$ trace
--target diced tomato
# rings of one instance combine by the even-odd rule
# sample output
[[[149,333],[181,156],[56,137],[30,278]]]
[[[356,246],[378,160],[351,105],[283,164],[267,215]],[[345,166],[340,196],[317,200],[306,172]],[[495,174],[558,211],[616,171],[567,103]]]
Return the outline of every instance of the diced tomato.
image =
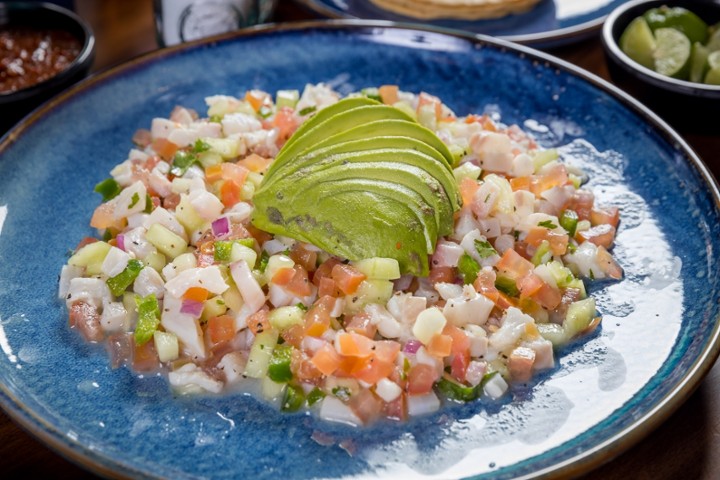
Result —
[[[285,342],[287,344],[291,345],[299,350],[303,339],[305,336],[304,326],[296,324],[282,331],[280,335]]]
[[[593,226],[603,224],[609,224],[616,229],[619,222],[619,207],[593,207],[590,213],[590,221]]]
[[[609,248],[613,245],[616,232],[616,228],[611,225],[607,224],[599,224],[587,230],[577,232],[576,238],[580,242],[588,241],[596,245],[606,247],[604,248]]]
[[[401,346],[398,342],[390,340],[380,340],[375,342],[375,348],[373,353],[375,357],[384,362],[390,363],[394,363],[401,349]]]
[[[253,238],[255,238],[258,244],[262,245],[273,238],[271,234],[258,229],[252,225],[247,225],[246,229]]]
[[[529,191],[531,187],[531,180],[532,180],[530,176],[526,176],[524,177],[514,177],[509,180],[511,187],[513,191],[524,190]]]
[[[72,304],[69,311],[69,322],[71,327],[77,328],[86,340],[90,342],[101,342],[104,338],[104,333],[100,324],[100,315],[97,307],[82,301],[79,301]]]
[[[362,335],[352,332],[347,333],[341,332],[336,335],[335,342],[336,348],[339,353],[344,356],[355,357],[367,357],[372,354],[374,347],[374,341]]]
[[[294,110],[289,107],[282,107],[277,111],[272,123],[272,126],[278,128],[278,140],[277,138],[278,145],[282,145],[297,129],[299,125],[297,117],[294,114]]]
[[[514,299],[501,292],[498,292],[498,297],[495,303],[500,309],[505,310],[511,306],[516,307],[519,303]]]
[[[132,349],[131,342],[133,342],[132,334],[123,332],[121,333],[114,333],[107,337],[106,349],[109,353],[111,366],[114,369],[119,368],[121,366],[129,364],[132,356]]]
[[[536,195],[536,197],[540,197],[540,194],[545,191],[557,186],[562,186],[568,183],[568,176],[566,168],[563,164],[556,163],[549,171],[542,175],[533,175],[531,178],[530,191]]]
[[[269,105],[271,101],[269,94],[260,90],[253,89],[246,92],[245,99],[252,107],[256,112],[264,105]]]
[[[208,166],[205,170],[206,181],[209,183],[214,183],[222,179],[222,169],[221,164],[216,164],[214,165]]]
[[[216,344],[225,341],[229,341],[233,339],[235,335],[235,322],[234,318],[228,315],[219,316],[210,318],[207,323],[207,332],[212,343]]]
[[[496,275],[494,271],[482,269],[479,273],[473,284],[475,290],[482,294],[494,302],[496,302],[498,297],[498,291],[495,285]]]
[[[329,344],[324,344],[313,356],[311,361],[316,368],[325,375],[331,375],[341,366],[341,358],[335,349]]]
[[[431,339],[427,346],[427,350],[431,355],[442,358],[446,357],[450,355],[452,350],[452,339],[449,335],[439,334],[435,334]]]
[[[304,326],[306,335],[316,337],[320,337],[329,327],[331,322],[330,313],[335,303],[335,298],[328,296],[321,296],[310,309],[305,316],[305,322]]]
[[[268,167],[272,160],[271,158],[266,158],[254,153],[235,163],[246,168],[251,172],[261,173],[266,171]]]
[[[90,222],[90,226],[97,229],[105,229],[112,228],[118,230],[122,230],[126,224],[126,218],[115,219],[114,214],[114,203],[110,202],[105,203],[101,204],[95,209]]]
[[[345,325],[345,329],[349,332],[353,332],[372,339],[377,331],[377,326],[372,323],[372,319],[370,315],[364,312],[362,312],[352,316],[350,319],[346,318]]]
[[[384,417],[390,420],[399,421],[404,421],[407,419],[406,398],[404,392],[391,402],[385,404],[383,409],[383,413]]]
[[[288,285],[293,278],[295,274],[294,268],[287,267],[285,268],[281,268],[276,271],[271,280],[271,282],[275,284],[280,286],[284,286]]]
[[[203,302],[208,299],[209,294],[208,290],[204,288],[200,287],[191,287],[183,294],[182,298],[185,300],[192,300],[198,302]]]
[[[569,235],[556,232],[552,230],[542,227],[532,227],[525,239],[526,243],[534,247],[539,247],[543,241],[547,241],[550,245],[550,249],[553,255],[563,255],[566,253],[569,240]]]
[[[573,210],[577,213],[579,220],[590,220],[590,215],[594,205],[594,194],[590,191],[579,189],[573,195],[562,210],[569,209]]]
[[[451,369],[450,373],[452,377],[461,382],[464,382],[466,379],[467,369],[470,362],[470,357],[469,352],[467,355],[461,354],[454,354],[452,358],[451,365]]]
[[[497,269],[506,276],[516,280],[525,276],[534,269],[534,265],[529,261],[521,256],[513,249],[507,249],[496,265]]]
[[[303,267],[306,271],[311,272],[317,268],[317,252],[306,249],[300,242],[294,244],[290,252],[290,258],[297,264]]]
[[[247,320],[247,325],[249,330],[255,335],[259,334],[270,329],[271,327],[268,318],[268,312],[269,310],[267,306],[264,306],[261,310],[249,316]]]
[[[344,294],[349,295],[354,294],[361,282],[366,279],[366,276],[360,272],[353,266],[344,264],[338,264],[333,267],[331,275],[334,281],[337,283],[338,287]]]
[[[562,295],[559,290],[552,287],[546,283],[543,282],[541,287],[537,291],[530,295],[530,297],[542,306],[549,310],[554,310],[560,303],[562,299]]]
[[[439,267],[433,267],[430,271],[429,275],[429,279],[432,284],[439,283],[453,283],[457,275],[455,267],[447,266],[441,266]]]
[[[399,91],[399,87],[396,85],[381,85],[378,90],[383,103],[387,105],[393,105],[399,101],[398,95]]]
[[[358,393],[352,396],[349,402],[349,406],[358,418],[365,424],[371,423],[382,415],[383,405],[382,400],[377,397],[370,390],[362,389]]]
[[[293,266],[294,274],[291,280],[284,288],[289,292],[299,297],[304,297],[308,296],[312,293],[311,284],[308,277],[308,272],[300,265]]]
[[[181,199],[179,194],[173,192],[167,196],[162,199],[162,204],[165,209],[169,210],[174,211]]]
[[[468,206],[472,204],[474,197],[476,193],[479,188],[479,185],[477,181],[467,177],[463,177],[459,186],[459,190],[462,198],[462,202],[463,206]]]
[[[383,378],[387,377],[392,373],[394,366],[392,363],[382,361],[373,355],[359,359],[355,364],[350,374],[355,378],[363,382],[370,384],[374,384]]]
[[[153,341],[149,341],[140,346],[139,346],[133,341],[131,344],[133,348],[132,357],[132,367],[135,372],[150,372],[158,369],[160,365],[159,359]]]
[[[325,296],[338,297],[342,296],[342,293],[338,287],[336,283],[332,278],[328,277],[324,277],[320,279],[318,290],[318,296]]]
[[[312,361],[305,353],[297,349],[294,348],[291,359],[291,370],[293,373],[294,377],[301,381],[315,383],[321,379],[324,373],[318,369],[316,365]]]
[[[531,296],[541,289],[545,282],[538,276],[533,273],[530,273],[517,281],[517,287],[519,288],[521,297],[529,297]]]
[[[244,184],[249,173],[248,169],[240,165],[233,163],[225,162],[221,164],[220,163],[222,178],[226,180],[231,180],[241,187]]]
[[[413,366],[408,373],[408,381],[407,392],[412,395],[420,395],[428,393],[431,391],[434,384],[439,377],[435,368],[425,364],[418,364]]]
[[[340,260],[335,257],[330,257],[318,267],[314,273],[313,278],[313,282],[316,286],[320,286],[320,280],[323,278],[332,276],[332,271],[335,265],[341,264]]]
[[[134,134],[132,138],[132,142],[136,145],[140,147],[146,147],[151,144],[152,140],[152,135],[150,130],[144,129],[138,129]]]
[[[240,202],[242,198],[241,197],[241,185],[233,180],[224,180],[220,188],[220,197],[221,201],[225,207],[231,207]]]
[[[615,261],[610,253],[602,246],[598,246],[596,260],[602,270],[609,278],[621,280],[623,276],[623,270]]]
[[[164,138],[157,138],[152,141],[152,148],[164,161],[170,162],[179,149],[178,145],[175,144]]]

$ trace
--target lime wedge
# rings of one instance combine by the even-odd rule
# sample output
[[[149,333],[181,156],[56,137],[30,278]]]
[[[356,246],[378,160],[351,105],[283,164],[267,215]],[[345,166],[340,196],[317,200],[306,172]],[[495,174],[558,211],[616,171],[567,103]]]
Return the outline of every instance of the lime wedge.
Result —
[[[704,80],[706,84],[720,85],[720,49],[709,54],[707,61],[709,68]]]
[[[706,46],[709,52],[720,50],[720,23],[712,27],[713,31],[710,35],[710,37]]]
[[[663,75],[681,79],[687,79],[689,74],[690,67],[691,45],[690,40],[681,32],[673,28],[660,28],[655,31],[656,47],[653,56],[655,60],[655,71]]]
[[[650,69],[654,69],[654,60],[653,53],[656,47],[656,43],[652,31],[643,17],[636,17],[628,26],[620,37],[619,45],[622,51],[633,60]]]
[[[692,48],[690,69],[689,80],[692,82],[702,82],[708,69],[708,58],[709,52],[707,48],[699,42],[695,42]]]
[[[690,39],[691,43],[698,42],[705,43],[708,36],[708,25],[694,13],[682,7],[672,7],[662,6],[647,11],[644,16],[650,28],[654,32],[661,28],[673,28],[682,32]]]

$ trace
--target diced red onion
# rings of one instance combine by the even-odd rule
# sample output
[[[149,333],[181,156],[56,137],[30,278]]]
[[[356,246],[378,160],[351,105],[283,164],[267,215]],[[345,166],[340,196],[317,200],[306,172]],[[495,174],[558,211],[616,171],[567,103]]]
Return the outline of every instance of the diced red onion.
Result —
[[[415,354],[422,345],[422,344],[419,340],[411,339],[406,342],[406,343],[403,349],[403,352],[408,353]]]
[[[118,234],[116,238],[116,242],[117,248],[122,249],[120,250],[126,251],[125,246],[125,236],[122,234]]]
[[[181,313],[189,314],[197,318],[202,314],[204,304],[205,303],[187,299],[183,301],[181,308]]]
[[[221,217],[213,221],[211,225],[213,233],[216,237],[221,237],[229,233],[229,222],[227,217]]]
[[[407,290],[411,284],[413,279],[412,275],[406,274],[408,275],[403,275],[399,278],[394,281],[394,290],[398,291]]]

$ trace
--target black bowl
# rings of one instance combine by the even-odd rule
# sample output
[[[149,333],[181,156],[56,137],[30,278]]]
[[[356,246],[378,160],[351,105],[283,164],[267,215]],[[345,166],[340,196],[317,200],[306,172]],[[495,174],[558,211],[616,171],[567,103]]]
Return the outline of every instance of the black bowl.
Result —
[[[0,135],[33,109],[53,96],[86,76],[94,60],[95,48],[95,38],[89,26],[73,12],[53,4],[29,2],[0,2],[0,28],[29,27],[39,29],[63,30],[68,32],[80,41],[82,46],[79,54],[66,68],[46,80],[12,92],[0,92],[0,109],[4,112],[0,116]]]
[[[695,13],[709,25],[720,21],[720,0],[634,0],[621,5],[608,16],[602,29],[602,42],[604,47],[610,74],[616,84],[647,105],[667,121],[680,130],[713,133],[720,134],[720,86],[709,85],[676,79],[662,75],[637,63],[623,53],[618,44],[620,37],[630,22],[650,9],[666,5],[670,7],[683,7]]]

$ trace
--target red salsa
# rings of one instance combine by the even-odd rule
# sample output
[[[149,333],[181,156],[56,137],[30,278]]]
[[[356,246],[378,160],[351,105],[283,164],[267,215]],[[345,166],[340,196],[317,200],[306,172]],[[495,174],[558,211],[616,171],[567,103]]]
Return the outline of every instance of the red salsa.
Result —
[[[57,30],[45,30],[35,29],[27,28],[12,28],[0,30],[0,93],[6,93],[13,92],[36,84],[51,78],[68,67],[73,60],[79,55],[82,47],[81,41],[68,32]]]

